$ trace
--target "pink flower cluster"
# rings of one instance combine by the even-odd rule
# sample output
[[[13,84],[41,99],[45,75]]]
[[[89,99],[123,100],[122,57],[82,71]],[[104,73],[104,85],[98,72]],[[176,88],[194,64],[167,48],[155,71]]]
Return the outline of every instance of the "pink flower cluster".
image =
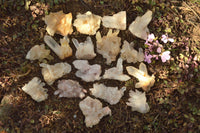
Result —
[[[153,33],[151,34],[149,34],[147,39],[145,43],[146,44],[148,48],[145,49],[145,57],[144,61],[150,64],[152,61],[151,62],[152,58],[155,58],[156,60],[160,59],[158,58],[161,57],[162,62],[165,62],[170,59],[170,51],[165,51],[165,49],[163,47],[156,38]],[[168,41],[170,42],[174,42],[174,39],[173,38],[169,38],[168,35],[162,35],[161,40],[163,43],[167,43]]]

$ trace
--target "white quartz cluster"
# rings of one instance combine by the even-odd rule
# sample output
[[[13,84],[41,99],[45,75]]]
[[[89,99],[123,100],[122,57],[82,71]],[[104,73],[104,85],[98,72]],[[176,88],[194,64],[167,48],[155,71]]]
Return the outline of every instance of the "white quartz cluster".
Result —
[[[52,85],[56,79],[57,79],[65,75],[66,74],[71,72],[71,65],[70,65],[67,63],[61,62],[63,63],[57,63],[53,65],[51,65],[43,63],[39,65],[42,67],[42,74],[44,78],[44,79],[47,83],[48,85]]]
[[[45,49],[45,45],[43,44],[41,45],[36,45],[29,50],[26,56],[26,59],[33,60],[38,60],[36,59],[41,60],[45,58],[49,58],[48,57],[50,53],[50,50]]]
[[[58,95],[59,93],[59,97],[67,97],[69,98],[74,97],[78,97],[82,98],[86,95],[85,94],[87,91],[84,89],[83,88],[77,81],[71,80],[61,80],[59,81],[58,82],[58,91],[57,89],[54,93],[54,95]]]
[[[139,68],[140,69],[134,68],[136,67],[130,66],[126,67],[127,70],[129,74],[135,77],[139,80],[139,82],[135,84],[136,89],[137,88],[141,88],[145,91],[149,91],[152,86],[154,85],[155,81],[155,77],[154,75],[150,76],[148,74],[146,66],[144,63],[140,63]]]
[[[73,24],[76,27],[77,31],[78,31],[83,34],[93,35],[97,33],[95,32],[99,29],[101,21],[102,18],[100,16],[93,14],[89,11],[84,14],[79,14],[77,15],[75,20]]]
[[[90,90],[95,97],[100,98],[106,101],[107,102],[112,105],[117,104],[121,98],[124,94],[124,92],[126,89],[126,87],[122,87],[119,91],[118,88],[119,87],[107,87],[103,84],[99,84],[95,83],[97,84],[93,84],[93,88],[90,89]]]
[[[127,75],[123,74],[123,67],[122,63],[123,61],[120,57],[117,62],[117,66],[109,69],[107,70],[105,70],[105,74],[103,76],[104,79],[113,79],[121,81],[126,81],[130,79],[131,78]]]
[[[72,42],[73,42],[77,50],[76,53],[76,58],[79,59],[93,59],[96,55],[94,52],[94,46],[90,36],[89,35],[84,43],[83,42],[79,43],[77,39],[73,38],[72,37]]]
[[[97,42],[97,52],[103,56],[103,57],[107,59],[106,64],[110,64],[111,62],[116,60],[116,56],[119,54],[120,50],[121,42],[121,38],[117,36],[119,34],[119,30],[112,32],[112,30],[110,29],[107,34],[107,36],[103,36],[102,38],[100,32],[97,32],[96,36]]]
[[[137,61],[141,62],[144,61],[144,56],[143,49],[141,48],[139,48],[139,51],[137,51],[132,47],[134,47],[134,43],[132,41],[130,44],[125,40],[121,50],[121,57],[122,59],[127,61],[127,63],[136,63]]]
[[[101,71],[101,66],[97,64],[91,65],[90,66],[87,60],[75,60],[73,63],[74,67],[78,69],[78,70],[75,75],[83,80],[87,82],[92,82],[96,80],[98,80],[102,77],[100,77]]]
[[[125,30],[126,28],[126,11],[121,11],[117,13],[112,16],[104,16],[102,19],[103,26],[109,28],[113,28],[121,30]]]
[[[60,59],[66,59],[64,58],[68,57],[72,55],[72,50],[70,46],[69,45],[69,39],[67,37],[63,37],[63,39],[60,39],[60,41],[61,45],[58,44],[51,36],[45,35],[44,38],[45,43],[51,48]]]
[[[85,122],[87,127],[91,127],[99,123],[100,119],[104,116],[109,115],[107,114],[111,115],[111,111],[109,107],[104,107],[103,109],[102,104],[99,100],[95,99],[92,98],[88,96],[89,97],[87,97],[79,103],[79,106],[82,112],[85,117]]]
[[[46,84],[42,82],[41,81],[38,77],[34,77],[28,84],[24,84],[26,85],[22,88],[23,91],[30,95],[32,99],[38,102],[40,102],[46,100],[48,96],[47,91],[47,89],[42,87]]]
[[[137,90],[135,92],[131,90],[130,91],[129,93],[130,97],[128,101],[130,101],[126,103],[127,105],[132,107],[132,111],[137,111],[141,113],[147,113],[149,110],[150,109],[148,103],[146,101],[146,97],[145,92],[143,93]]]
[[[148,10],[143,16],[139,16],[135,19],[136,20],[132,22],[129,27],[130,32],[137,37],[142,39],[147,40],[148,34],[149,34],[149,30],[148,27],[147,27],[150,22],[152,18],[152,11]]]

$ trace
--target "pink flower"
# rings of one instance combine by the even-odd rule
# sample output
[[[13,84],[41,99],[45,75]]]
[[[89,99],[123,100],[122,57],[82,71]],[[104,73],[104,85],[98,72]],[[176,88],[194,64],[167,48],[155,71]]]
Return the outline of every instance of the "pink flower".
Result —
[[[162,62],[165,62],[170,59],[170,51],[166,51],[164,52],[160,55],[161,57]]]
[[[157,49],[157,53],[161,53],[161,47],[158,47]]]
[[[168,35],[162,35],[161,41],[163,41],[165,43],[169,42],[167,41],[174,42],[174,39],[172,38],[168,38]]]
[[[148,63],[149,65],[151,63],[151,59],[153,56],[149,54],[147,55],[146,51],[145,54],[144,61]]]
[[[152,33],[148,35],[147,43],[148,42],[152,42],[155,38],[154,34]]]

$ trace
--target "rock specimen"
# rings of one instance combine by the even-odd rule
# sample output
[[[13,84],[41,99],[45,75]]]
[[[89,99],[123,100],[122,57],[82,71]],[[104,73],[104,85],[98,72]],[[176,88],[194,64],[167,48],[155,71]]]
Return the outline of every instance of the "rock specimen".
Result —
[[[74,67],[78,69],[78,70],[75,75],[83,80],[87,82],[92,82],[96,80],[99,80],[100,78],[101,70],[101,66],[97,64],[91,65],[90,66],[87,60],[75,60],[73,63]]]
[[[84,14],[79,14],[76,16],[76,20],[74,21],[73,26],[75,26],[77,30],[78,31],[83,34],[94,35],[95,35],[97,30],[99,29],[101,21],[102,18],[100,16],[93,14],[89,11]]]
[[[130,79],[131,78],[127,75],[123,74],[123,67],[122,63],[123,61],[120,57],[117,62],[117,66],[109,69],[107,70],[105,70],[105,74],[103,76],[104,79],[113,79],[121,81],[126,81]]]
[[[33,100],[38,101],[36,102],[40,102],[46,100],[48,96],[47,91],[48,90],[42,87],[46,84],[42,82],[41,81],[38,77],[34,77],[28,84],[24,84],[26,85],[22,88],[22,90],[31,96]]]
[[[54,93],[54,95],[58,95],[59,93],[59,97],[67,97],[69,98],[74,97],[78,97],[82,98],[86,96],[85,95],[84,93],[88,92],[84,89],[83,88],[77,81],[69,80],[61,80],[59,81],[58,82],[58,91],[57,89]]]
[[[126,87],[122,87],[119,91],[118,88],[119,87],[107,87],[103,84],[99,84],[95,83],[97,84],[93,84],[93,88],[90,89],[90,90],[95,97],[100,98],[104,100],[112,105],[117,104],[121,98],[124,94],[124,92],[126,89]]]
[[[107,28],[113,28],[121,30],[125,30],[126,28],[126,11],[120,11],[122,12],[117,12],[119,13],[112,15],[114,16],[104,16],[102,19],[103,26]]]
[[[79,44],[78,40],[73,38],[72,41],[74,44],[77,50],[76,53],[76,58],[79,59],[93,59],[96,55],[94,52],[94,47],[93,43],[91,39],[92,38],[88,36],[85,42],[83,44],[82,42],[80,43]]]
[[[141,88],[145,91],[149,91],[152,86],[153,86],[155,82],[155,78],[154,75],[150,76],[148,74],[146,66],[144,63],[140,63],[139,68],[138,70],[137,68],[130,66],[126,67],[127,70],[129,74],[135,77],[139,80],[139,82],[135,84],[135,88]]]
[[[63,39],[60,39],[60,41],[61,45],[58,44],[51,36],[45,35],[44,38],[45,43],[51,48],[60,59],[66,59],[64,58],[68,57],[72,55],[72,50],[70,46],[69,45],[69,39],[67,37],[63,37]]]
[[[61,77],[66,74],[71,72],[71,65],[67,64],[69,63],[65,63],[61,62],[63,63],[57,63],[53,65],[51,65],[43,63],[39,65],[42,67],[42,74],[44,78],[44,79],[47,83],[48,85],[52,85],[56,79],[60,78]]]
[[[149,110],[150,109],[148,103],[147,104],[146,99],[145,92],[143,93],[137,90],[135,92],[131,90],[130,91],[129,93],[130,97],[128,101],[130,101],[126,103],[127,105],[132,107],[132,111],[136,111],[142,113],[147,113]]]
[[[149,32],[149,31],[148,27],[147,27],[150,22],[152,18],[152,11],[148,10],[143,16],[139,16],[135,19],[136,20],[132,22],[129,27],[130,32],[137,37],[145,40],[147,39]]]
[[[59,34],[63,36],[67,36],[67,35],[72,33],[73,32],[72,23],[72,15],[71,13],[65,14],[64,15],[63,11],[58,11],[60,12],[50,13],[50,14],[45,16],[44,19],[44,20],[47,25],[46,29],[49,35],[53,36],[55,33]]]
[[[98,124],[101,118],[104,116],[109,115],[107,114],[111,115],[111,111],[109,107],[106,107],[102,108],[102,104],[99,100],[95,99],[92,98],[88,96],[89,97],[87,97],[79,103],[79,106],[82,112],[85,117],[86,128],[87,127],[92,127],[94,125]]]
[[[101,36],[100,32],[97,32],[96,36],[97,42],[97,52],[103,56],[107,60],[106,63],[109,64],[113,61],[117,60],[116,59],[116,57],[120,51],[121,42],[121,38],[117,36],[119,32],[119,30],[118,30],[114,32],[113,33],[111,29],[110,29],[108,33],[107,32],[107,36],[103,36],[103,39]]]
[[[127,61],[127,63],[136,63],[137,61],[141,62],[144,61],[144,56],[143,49],[141,48],[139,48],[139,52],[137,51],[133,48],[134,44],[132,41],[130,44],[125,40],[121,50],[121,57],[122,59]]]
[[[50,50],[45,49],[45,45],[43,44],[41,45],[36,45],[29,50],[26,56],[26,59],[33,60],[38,60],[36,59],[41,60],[45,58],[49,58],[48,57],[50,53]]]

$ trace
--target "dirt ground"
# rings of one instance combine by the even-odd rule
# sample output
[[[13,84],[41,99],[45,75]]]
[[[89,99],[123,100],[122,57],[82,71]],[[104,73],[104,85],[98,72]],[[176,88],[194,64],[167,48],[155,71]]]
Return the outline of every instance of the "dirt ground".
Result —
[[[200,132],[200,56],[200,2],[197,0],[184,1],[172,0],[111,0],[56,0],[52,1],[44,0],[32,0],[31,2],[19,0],[0,1],[0,83],[0,133],[20,132],[24,133],[35,132],[51,132],[66,133],[70,132],[77,133],[83,132],[122,133],[158,132],[167,133],[169,132],[194,133]],[[135,18],[144,14],[148,9],[153,11],[153,18],[148,27],[151,33],[159,37],[167,32],[170,37],[176,39],[174,43],[164,45],[165,48],[171,50],[171,59],[165,63],[156,60],[149,64],[145,63],[147,66],[149,74],[154,74],[156,78],[156,82],[149,92],[146,93],[148,103],[150,107],[150,111],[145,114],[131,111],[131,108],[126,105],[129,97],[129,90],[135,90],[135,83],[138,82],[136,78],[132,77],[132,79],[126,82],[122,82],[114,80],[108,80],[102,79],[94,83],[103,83],[108,86],[128,87],[124,95],[118,104],[114,105],[110,105],[102,100],[100,100],[104,106],[109,106],[112,111],[112,116],[106,116],[102,118],[98,124],[91,128],[86,127],[84,121],[84,116],[79,107],[80,98],[59,98],[53,94],[57,87],[57,80],[52,86],[44,85],[48,90],[48,100],[38,103],[20,89],[35,76],[39,77],[44,82],[39,65],[42,62],[25,60],[25,57],[30,48],[37,44],[44,44],[43,38],[46,33],[46,26],[42,18],[47,14],[61,10],[65,13],[72,12],[73,18],[73,22],[76,17],[77,13],[84,13],[88,11],[101,16],[112,15],[120,11],[127,11],[127,28]],[[128,29],[118,33],[122,39],[122,43],[125,39],[129,42],[134,41],[136,50],[140,47],[146,49],[144,45],[145,41],[133,36]],[[76,80],[89,92],[85,95],[93,97],[88,89],[93,87],[93,82],[85,82],[75,76],[76,69],[72,66],[72,72],[59,79],[71,79]],[[100,64],[102,68],[102,75],[106,69],[116,66],[116,61],[111,63],[111,65],[105,65],[105,59],[98,53],[96,58],[88,62],[91,64]],[[47,60],[47,64],[54,64],[60,62],[65,61],[71,65],[75,58],[75,46],[70,42],[73,52],[73,56],[61,61],[51,50],[51,55],[55,58],[52,60]],[[74,26],[74,32],[69,37],[70,39],[75,38],[80,41],[85,41],[87,36],[79,33]],[[129,64],[124,61],[124,73],[126,73],[125,67],[131,65],[138,68],[139,63]],[[109,30],[101,25],[99,30],[104,36]],[[31,11],[30,6],[36,5],[40,13]],[[54,39],[58,42],[62,36],[55,34]],[[95,36],[91,36],[94,43],[96,49],[96,40]]]

